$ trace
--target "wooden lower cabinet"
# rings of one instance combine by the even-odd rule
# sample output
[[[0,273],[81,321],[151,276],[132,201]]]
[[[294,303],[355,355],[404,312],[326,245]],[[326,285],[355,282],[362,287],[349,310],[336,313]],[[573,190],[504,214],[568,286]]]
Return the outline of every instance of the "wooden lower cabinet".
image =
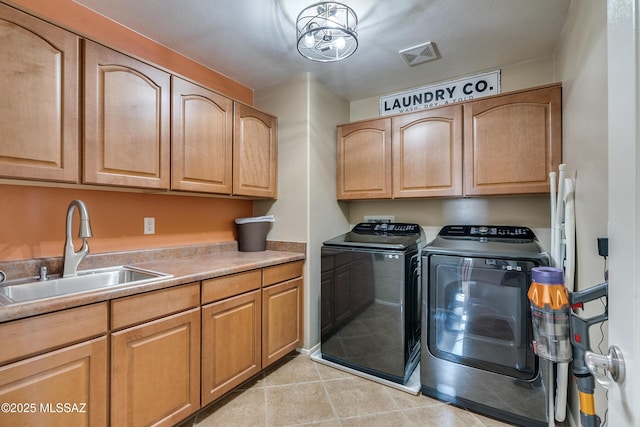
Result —
[[[15,411],[0,412],[0,426],[103,426],[124,427],[176,425],[297,348],[302,343],[303,261],[296,261],[169,288],[0,324],[0,342],[12,343],[0,348],[0,401],[15,405]]]
[[[112,333],[111,343],[111,426],[171,426],[189,416],[200,408],[200,307]]]
[[[263,269],[262,282],[262,368],[264,369],[297,348],[302,341],[303,337],[302,329],[303,325],[303,281],[302,277],[303,261],[296,261],[269,267]]]
[[[202,307],[202,404],[206,405],[261,371],[261,290],[256,290]]]
[[[45,426],[49,427],[88,426],[100,427],[107,425],[107,337],[101,337],[0,367],[0,401],[5,405],[0,413],[0,426]]]
[[[262,364],[264,368],[278,360],[298,347],[302,340],[302,291],[303,283],[302,278],[298,278],[267,287],[262,290],[263,305],[262,322]]]

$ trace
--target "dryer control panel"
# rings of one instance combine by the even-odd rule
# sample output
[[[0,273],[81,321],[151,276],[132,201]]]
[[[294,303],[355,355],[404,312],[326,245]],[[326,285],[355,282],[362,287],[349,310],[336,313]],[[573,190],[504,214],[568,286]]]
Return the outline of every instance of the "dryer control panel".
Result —
[[[503,226],[481,225],[447,225],[439,232],[439,236],[447,238],[480,239],[515,239],[525,241],[535,241],[536,237],[532,230],[526,227],[518,226]]]

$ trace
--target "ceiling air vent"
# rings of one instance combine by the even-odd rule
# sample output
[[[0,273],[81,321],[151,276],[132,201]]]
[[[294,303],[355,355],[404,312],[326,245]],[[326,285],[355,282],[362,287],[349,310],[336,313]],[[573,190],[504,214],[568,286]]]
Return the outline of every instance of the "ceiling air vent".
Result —
[[[435,44],[432,42],[428,42],[423,44],[402,50],[399,51],[399,53],[409,66],[413,66],[434,60],[440,57],[436,48]]]

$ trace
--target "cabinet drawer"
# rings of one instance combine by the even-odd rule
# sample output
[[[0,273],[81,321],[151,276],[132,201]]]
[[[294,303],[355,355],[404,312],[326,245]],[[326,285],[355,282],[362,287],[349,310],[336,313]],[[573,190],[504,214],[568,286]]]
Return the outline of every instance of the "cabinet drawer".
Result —
[[[0,324],[0,342],[5,343],[0,348],[0,365],[4,363],[47,351],[107,333],[108,324],[107,313],[108,315],[107,302],[71,309]]]
[[[298,261],[265,268],[263,269],[263,286],[267,286],[302,276],[302,271],[303,261]]]
[[[202,304],[216,301],[237,295],[257,289],[261,286],[261,272],[260,269],[206,280],[202,281]]]
[[[117,329],[154,319],[199,306],[199,283],[192,283],[192,284],[175,287],[151,292],[124,298],[113,300],[111,304],[111,329]]]

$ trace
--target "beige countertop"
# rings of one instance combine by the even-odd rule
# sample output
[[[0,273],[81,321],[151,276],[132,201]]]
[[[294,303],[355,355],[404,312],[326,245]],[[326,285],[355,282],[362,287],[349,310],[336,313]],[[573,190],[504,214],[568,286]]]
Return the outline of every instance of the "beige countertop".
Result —
[[[208,253],[182,254],[156,257],[150,261],[125,263],[129,265],[172,275],[173,277],[146,284],[136,285],[123,285],[85,292],[28,302],[0,305],[0,322],[3,322],[89,304],[198,281],[269,266],[305,259],[304,253],[275,250],[268,250],[260,252],[240,252],[236,250],[230,251],[217,251]],[[85,267],[81,265],[80,270],[93,267]]]

